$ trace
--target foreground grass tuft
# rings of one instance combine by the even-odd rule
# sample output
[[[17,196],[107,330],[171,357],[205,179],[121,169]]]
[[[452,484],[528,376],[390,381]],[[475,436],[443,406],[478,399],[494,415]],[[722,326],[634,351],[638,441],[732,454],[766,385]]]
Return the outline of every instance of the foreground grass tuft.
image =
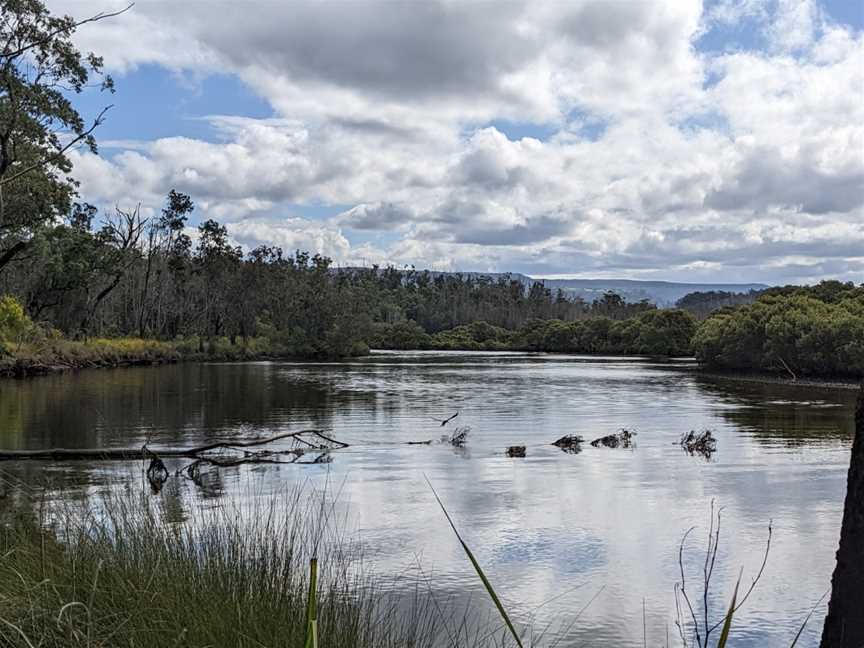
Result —
[[[162,511],[143,499],[112,500],[96,514],[93,509],[52,513],[47,529],[30,504],[5,515],[0,528],[0,645],[14,647],[179,647],[232,646],[246,648],[306,646],[309,623],[309,562],[316,552],[320,565],[315,592],[316,647],[325,648],[431,647],[437,635],[434,619],[420,599],[401,601],[399,611],[363,572],[356,546],[337,538],[322,541],[322,529],[298,492],[284,501],[242,511],[224,508],[199,511],[195,520],[167,523]]]

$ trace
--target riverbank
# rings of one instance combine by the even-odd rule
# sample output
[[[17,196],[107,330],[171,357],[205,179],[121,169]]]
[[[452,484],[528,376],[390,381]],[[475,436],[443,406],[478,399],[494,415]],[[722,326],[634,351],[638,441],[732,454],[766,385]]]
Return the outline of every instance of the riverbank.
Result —
[[[702,377],[752,383],[783,385],[793,387],[806,387],[830,389],[855,390],[859,389],[863,381],[858,381],[849,377],[824,378],[816,377],[810,377],[793,379],[789,376],[752,372],[726,371],[707,368],[701,368],[697,366],[694,370]]]
[[[24,378],[94,368],[111,368],[168,364],[180,362],[197,362],[218,361],[235,362],[277,359],[299,359],[303,357],[264,337],[251,338],[233,343],[227,338],[203,339],[191,337],[169,341],[135,338],[96,338],[83,341],[60,339],[38,344],[27,344],[11,348],[7,345],[5,354],[0,346],[0,377],[11,377]]]
[[[291,353],[264,337],[251,338],[233,343],[225,337],[208,340],[192,337],[184,339],[169,341],[135,338],[100,338],[83,341],[59,340],[40,345],[24,345],[13,351],[0,355],[0,377],[26,378],[94,368],[113,368],[139,366],[155,366],[180,362],[235,362],[273,360],[306,360],[310,358]],[[861,381],[848,377],[809,377],[793,379],[787,375],[758,372],[746,372],[703,367],[696,364],[692,369],[702,377],[755,383],[851,390],[858,389]],[[404,350],[476,351],[481,350],[490,352],[531,351],[526,349],[476,348],[450,348],[433,348],[399,349]],[[609,354],[578,353],[573,355],[604,356]],[[647,357],[633,354],[634,359]],[[663,358],[672,361],[680,358]],[[394,349],[372,349],[390,351]]]

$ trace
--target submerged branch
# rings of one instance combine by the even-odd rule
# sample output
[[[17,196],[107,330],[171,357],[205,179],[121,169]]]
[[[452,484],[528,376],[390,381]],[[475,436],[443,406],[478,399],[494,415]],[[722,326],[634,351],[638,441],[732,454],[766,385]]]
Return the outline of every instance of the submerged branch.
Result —
[[[0,450],[0,461],[9,460],[123,460],[138,459],[154,455],[161,457],[173,457],[199,459],[202,454],[216,450],[226,450],[252,447],[271,443],[285,439],[291,439],[299,446],[312,449],[326,450],[347,448],[349,444],[333,439],[323,434],[320,430],[309,429],[248,441],[225,441],[184,449],[169,448],[154,449],[145,445],[140,448],[87,448],[83,449],[65,448],[54,448],[42,450]]]

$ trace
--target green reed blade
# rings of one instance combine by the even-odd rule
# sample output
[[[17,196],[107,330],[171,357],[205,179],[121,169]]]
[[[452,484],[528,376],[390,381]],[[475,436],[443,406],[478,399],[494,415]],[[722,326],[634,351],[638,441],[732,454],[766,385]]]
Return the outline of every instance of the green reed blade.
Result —
[[[716,648],[725,648],[730,632],[733,615],[735,610],[735,606],[741,577],[739,573],[739,577],[736,583],[729,609],[725,619],[719,640]]]
[[[318,569],[317,558],[310,559],[310,566],[309,589],[307,607],[307,630],[306,635],[305,648],[318,648],[317,623],[317,583]]]
[[[812,615],[828,594],[830,589],[825,592],[811,609],[808,614],[805,618],[802,624],[794,638],[790,648],[794,648],[803,632]]]
[[[503,605],[472,552],[459,533],[454,523],[437,493],[428,478],[426,476],[426,481],[445,515],[453,531],[491,598],[519,648],[524,648],[522,643]]]

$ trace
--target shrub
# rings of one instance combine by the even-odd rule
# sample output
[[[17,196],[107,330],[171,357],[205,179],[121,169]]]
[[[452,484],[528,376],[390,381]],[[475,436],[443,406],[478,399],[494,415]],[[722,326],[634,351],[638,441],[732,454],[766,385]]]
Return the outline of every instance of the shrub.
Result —
[[[26,314],[23,307],[17,299],[10,295],[5,295],[0,298],[0,346],[4,343],[13,342],[21,344],[27,334],[33,327],[31,320]]]

